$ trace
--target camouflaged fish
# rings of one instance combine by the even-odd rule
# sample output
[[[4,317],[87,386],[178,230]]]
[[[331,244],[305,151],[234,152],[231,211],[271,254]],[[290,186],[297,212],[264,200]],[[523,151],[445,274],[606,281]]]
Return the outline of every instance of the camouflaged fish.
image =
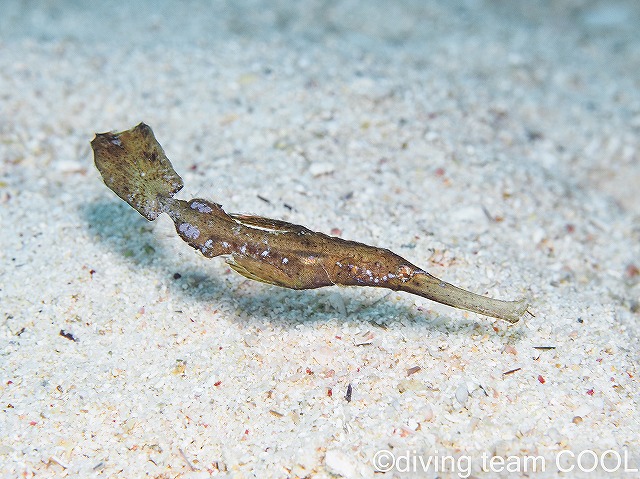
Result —
[[[312,231],[302,226],[258,216],[226,213],[219,204],[198,197],[187,202],[173,197],[183,186],[183,181],[175,171],[149,126],[142,123],[132,129],[118,133],[113,132],[97,134],[91,143],[94,153],[95,164],[108,187],[151,222],[164,212],[170,216],[180,237],[206,257],[226,256],[230,267],[247,278],[287,288],[302,290],[334,285],[379,287],[418,295],[440,303],[516,323],[527,310],[527,300],[504,301],[481,296],[459,288],[437,278],[387,249],[374,247]]]

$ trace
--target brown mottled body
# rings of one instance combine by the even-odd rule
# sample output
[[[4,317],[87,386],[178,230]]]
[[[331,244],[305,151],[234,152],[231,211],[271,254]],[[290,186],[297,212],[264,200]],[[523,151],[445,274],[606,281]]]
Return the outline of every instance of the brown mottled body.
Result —
[[[343,285],[381,286],[397,289],[414,274],[422,271],[391,251],[314,232],[302,226],[255,216],[243,215],[229,215],[217,204],[201,199],[195,199],[188,201],[169,199],[167,211],[174,221],[178,234],[188,243],[207,257],[230,255],[232,267],[241,273],[254,279],[294,289],[308,289],[338,284]]]
[[[432,276],[391,251],[314,232],[302,226],[257,216],[225,213],[221,205],[202,199],[180,200],[173,197],[183,184],[147,125],[141,124],[126,132],[98,134],[92,142],[96,165],[110,189],[151,221],[164,211],[171,217],[181,238],[208,258],[226,254],[230,266],[239,273],[251,279],[293,289],[309,289],[333,285],[382,287],[416,294],[448,305],[515,322],[527,311],[527,301],[503,301],[485,297],[463,290]]]

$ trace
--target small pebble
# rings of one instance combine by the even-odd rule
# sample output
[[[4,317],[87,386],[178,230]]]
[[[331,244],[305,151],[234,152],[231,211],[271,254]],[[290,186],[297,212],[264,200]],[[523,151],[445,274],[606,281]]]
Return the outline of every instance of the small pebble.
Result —
[[[329,472],[333,474],[347,478],[354,478],[358,477],[357,467],[354,461],[343,452],[339,450],[334,449],[326,452],[325,459],[325,465]]]
[[[466,383],[462,382],[458,387],[455,394],[456,399],[460,404],[464,406],[468,398],[469,394],[469,392]]]
[[[310,165],[309,170],[312,176],[316,177],[332,173],[335,171],[335,167],[332,163],[326,162],[315,162]]]
[[[432,421],[435,416],[434,413],[432,406],[428,403],[423,410],[423,420],[426,422]]]

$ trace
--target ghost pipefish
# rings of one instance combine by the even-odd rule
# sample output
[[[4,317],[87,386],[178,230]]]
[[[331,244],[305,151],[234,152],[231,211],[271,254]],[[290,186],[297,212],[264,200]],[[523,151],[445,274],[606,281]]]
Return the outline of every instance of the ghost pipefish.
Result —
[[[149,221],[156,219],[162,212],[168,214],[174,222],[177,233],[183,240],[209,258],[225,255],[231,268],[247,278],[287,288],[302,290],[334,285],[379,287],[418,295],[443,304],[515,323],[528,310],[527,300],[503,301],[482,296],[459,288],[437,278],[387,249],[374,247],[312,231],[302,226],[258,216],[226,213],[219,204],[198,197],[187,202],[173,197],[183,186],[183,181],[175,171],[149,126],[142,123],[132,129],[117,133],[112,132],[97,134],[91,143],[94,153],[95,164],[107,186]]]

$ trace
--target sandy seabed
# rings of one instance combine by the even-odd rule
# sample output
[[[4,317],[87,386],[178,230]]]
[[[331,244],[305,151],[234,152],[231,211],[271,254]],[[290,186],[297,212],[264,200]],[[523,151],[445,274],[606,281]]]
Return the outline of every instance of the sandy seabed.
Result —
[[[108,1],[89,7],[81,2],[3,3],[0,24],[0,380],[0,469],[3,477],[145,477],[168,478],[243,477],[275,478],[510,477],[557,477],[573,466],[570,477],[637,477],[640,461],[639,373],[640,269],[640,7],[636,1],[596,1],[326,2],[140,2],[130,6]],[[222,259],[207,260],[179,240],[168,217],[150,224],[105,187],[94,167],[89,143],[95,132],[127,129],[141,121],[150,124],[186,185],[182,198],[198,196],[220,202],[229,212],[249,212],[303,224],[313,229],[391,249],[440,278],[475,292],[505,299],[530,296],[534,315],[513,325],[387,290],[346,288],[293,291],[253,282],[233,273]]]

